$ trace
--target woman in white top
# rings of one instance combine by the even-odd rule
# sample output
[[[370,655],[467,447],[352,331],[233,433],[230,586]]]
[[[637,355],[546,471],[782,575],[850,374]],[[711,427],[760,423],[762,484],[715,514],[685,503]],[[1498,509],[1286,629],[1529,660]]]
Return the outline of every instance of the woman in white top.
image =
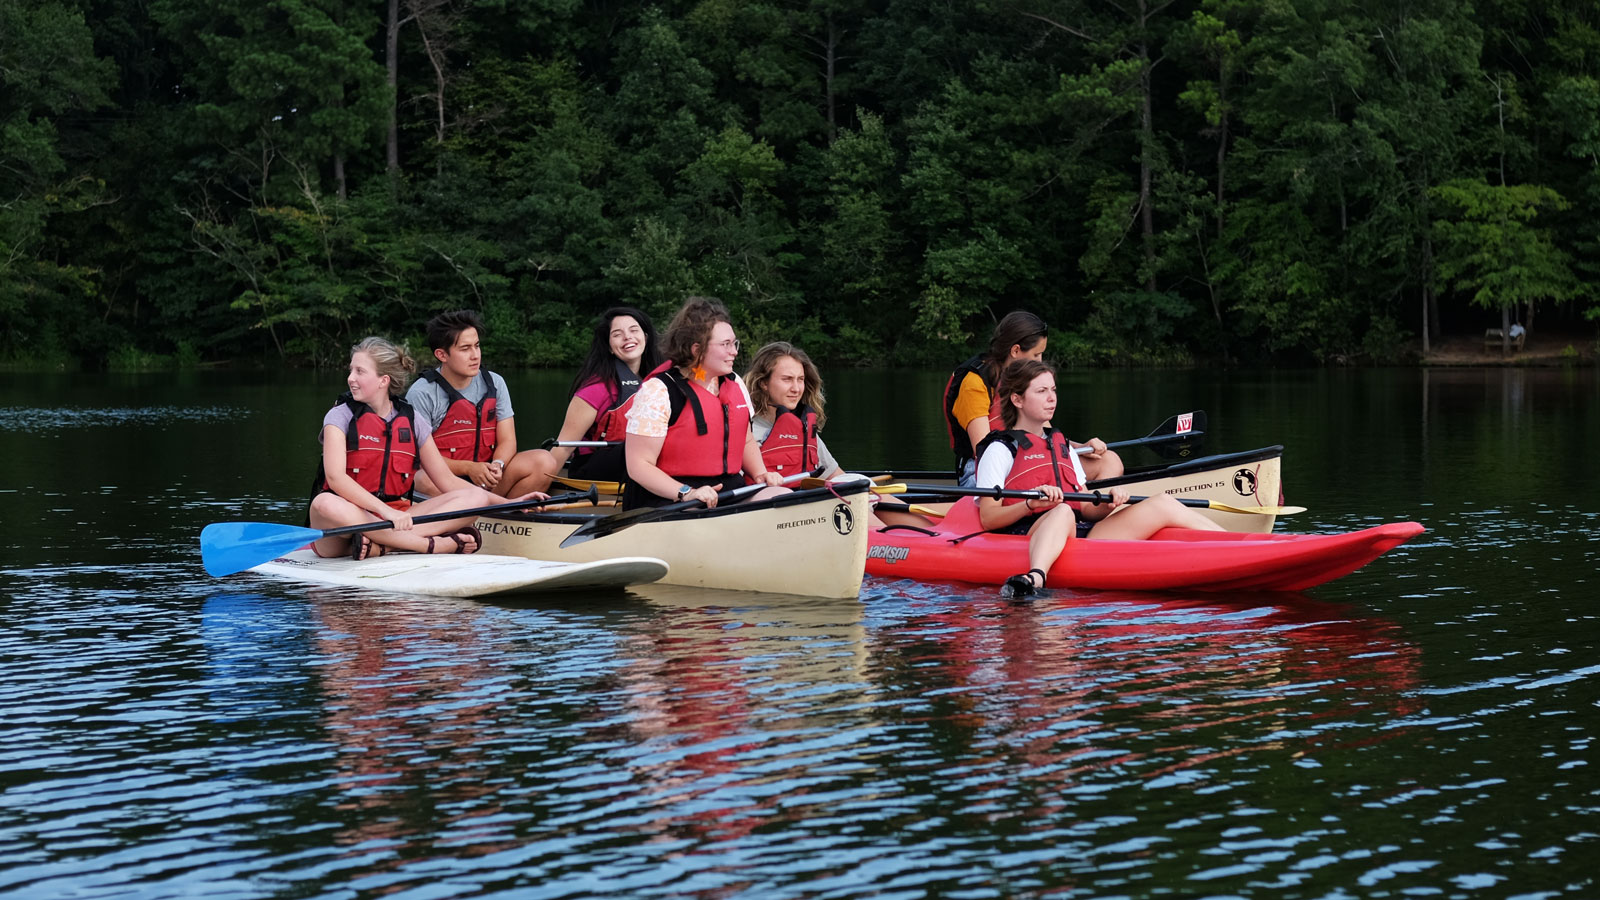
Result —
[[[1066,440],[1049,427],[1058,403],[1054,369],[1041,361],[1020,359],[1007,364],[996,387],[1006,431],[995,432],[979,447],[976,484],[980,488],[1038,490],[1043,498],[1026,500],[983,498],[978,501],[980,522],[987,531],[1029,535],[1029,572],[1010,577],[1002,588],[1003,596],[1029,595],[1046,586],[1046,574],[1076,533],[1078,518],[1094,523],[1088,537],[1103,540],[1144,540],[1165,526],[1220,531],[1222,527],[1164,493],[1130,505],[1126,489],[1111,487],[1109,504],[1085,504],[1064,500],[1064,494],[1079,492],[1088,481],[1073,449],[1088,447],[1084,455],[1092,459],[1105,452],[1105,444],[1095,437],[1084,445]]]
[[[747,481],[769,485],[752,498],[756,500],[786,491],[777,472],[768,472],[750,428],[751,404],[747,389],[733,370],[740,347],[726,309],[719,301],[702,297],[690,297],[664,332],[662,351],[672,366],[641,384],[628,413],[624,451],[629,481],[623,496],[623,507],[658,506],[681,500],[698,500],[714,508],[718,491],[737,487]]]

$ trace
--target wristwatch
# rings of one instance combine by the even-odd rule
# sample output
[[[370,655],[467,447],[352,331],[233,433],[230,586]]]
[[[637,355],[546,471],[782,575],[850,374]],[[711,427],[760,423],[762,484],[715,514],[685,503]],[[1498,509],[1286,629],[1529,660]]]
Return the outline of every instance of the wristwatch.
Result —
[[[692,488],[685,484],[679,486],[677,492],[677,496],[681,499],[691,492]]]

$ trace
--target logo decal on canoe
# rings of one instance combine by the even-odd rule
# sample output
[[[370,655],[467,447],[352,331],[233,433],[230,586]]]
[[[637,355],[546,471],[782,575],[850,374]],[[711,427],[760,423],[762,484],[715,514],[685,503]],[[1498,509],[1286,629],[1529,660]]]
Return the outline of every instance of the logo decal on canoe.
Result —
[[[1239,495],[1247,497],[1253,496],[1257,490],[1258,480],[1254,471],[1246,468],[1237,470],[1233,476],[1233,488]]]
[[[847,504],[840,503],[834,508],[832,519],[835,530],[841,535],[849,535],[853,530],[854,524],[852,511]]]
[[[909,554],[909,548],[905,547],[879,545],[868,548],[868,559],[879,559],[891,564],[897,563],[907,558]]]
[[[1193,422],[1193,412],[1181,414],[1177,417],[1176,434],[1187,434],[1192,430]]]

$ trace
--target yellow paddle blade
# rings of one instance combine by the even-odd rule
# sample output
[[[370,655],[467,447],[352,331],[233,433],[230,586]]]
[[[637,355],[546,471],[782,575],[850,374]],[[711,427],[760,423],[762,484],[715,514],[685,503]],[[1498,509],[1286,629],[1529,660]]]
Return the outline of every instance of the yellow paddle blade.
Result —
[[[795,485],[797,489],[812,489],[826,486],[831,482],[827,479],[816,477],[808,477],[801,479]],[[876,485],[893,478],[893,476],[888,474],[873,476],[869,479]],[[871,490],[880,492],[875,485]]]
[[[556,483],[581,490],[586,490],[593,485],[601,496],[620,496],[623,489],[621,483],[613,481],[596,481],[557,475],[552,479]]]
[[[1217,511],[1240,514],[1261,515],[1289,515],[1307,512],[1307,508],[1299,506],[1273,506],[1237,507],[1215,501],[1206,501],[1208,508]]]

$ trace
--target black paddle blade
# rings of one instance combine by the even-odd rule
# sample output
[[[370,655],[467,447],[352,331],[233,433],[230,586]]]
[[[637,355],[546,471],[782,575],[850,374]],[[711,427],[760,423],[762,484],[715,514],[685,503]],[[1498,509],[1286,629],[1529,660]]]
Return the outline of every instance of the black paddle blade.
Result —
[[[1164,459],[1178,461],[1198,457],[1202,452],[1207,424],[1206,413],[1200,409],[1191,413],[1169,419],[1158,429],[1158,433],[1167,434],[1192,433],[1193,438],[1172,440],[1151,445],[1152,450]]]
[[[604,537],[642,522],[650,521],[699,504],[698,500],[693,502],[671,504],[665,507],[654,508],[648,507],[610,515],[597,517],[579,527],[560,542],[559,548],[567,548],[597,538]]]

